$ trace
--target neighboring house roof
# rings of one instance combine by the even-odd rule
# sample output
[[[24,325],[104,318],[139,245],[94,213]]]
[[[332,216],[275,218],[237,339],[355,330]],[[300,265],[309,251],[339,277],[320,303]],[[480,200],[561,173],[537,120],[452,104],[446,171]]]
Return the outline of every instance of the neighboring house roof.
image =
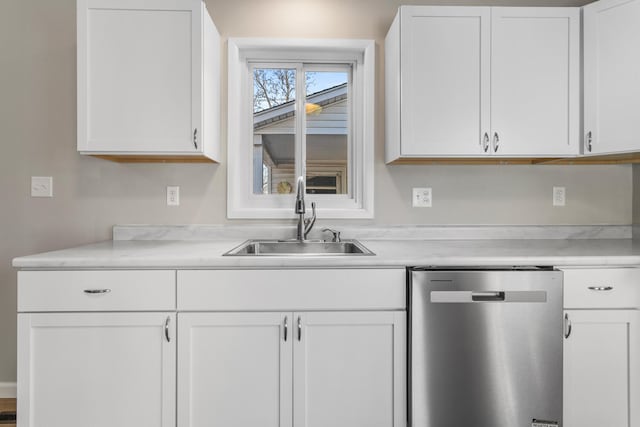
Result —
[[[256,130],[290,118],[294,117],[295,113],[295,101],[290,101],[283,104],[254,113],[254,130]],[[347,99],[347,84],[345,83],[308,95],[306,98],[308,103],[316,104],[322,107],[342,101]]]

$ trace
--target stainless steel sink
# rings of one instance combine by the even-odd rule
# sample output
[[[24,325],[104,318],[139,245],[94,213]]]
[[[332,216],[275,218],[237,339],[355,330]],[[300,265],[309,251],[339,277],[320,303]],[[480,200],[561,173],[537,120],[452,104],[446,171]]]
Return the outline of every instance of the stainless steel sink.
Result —
[[[248,240],[237,247],[224,254],[224,256],[328,256],[353,256],[376,255],[356,240],[343,240],[339,242],[309,241],[301,242],[296,240],[288,241],[266,240]]]

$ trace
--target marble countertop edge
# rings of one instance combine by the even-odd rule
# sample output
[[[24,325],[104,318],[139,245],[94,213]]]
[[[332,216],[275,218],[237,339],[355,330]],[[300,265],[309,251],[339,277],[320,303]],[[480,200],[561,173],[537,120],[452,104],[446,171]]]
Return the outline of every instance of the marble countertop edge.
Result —
[[[73,248],[16,258],[12,266],[22,269],[221,269],[352,268],[402,268],[406,266],[517,266],[529,265],[552,266],[640,266],[640,241],[631,239],[527,240],[362,240],[362,243],[376,254],[375,256],[320,256],[316,257],[296,256],[230,257],[221,255],[239,244],[244,240],[188,241],[154,240],[134,241],[107,241]]]

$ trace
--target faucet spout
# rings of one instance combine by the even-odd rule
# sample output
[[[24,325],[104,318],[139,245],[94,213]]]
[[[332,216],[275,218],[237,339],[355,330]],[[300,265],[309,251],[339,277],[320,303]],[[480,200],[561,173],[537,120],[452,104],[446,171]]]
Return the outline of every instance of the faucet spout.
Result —
[[[297,180],[297,192],[295,206],[295,214],[306,214],[304,198],[305,194],[305,188],[304,177],[300,176]]]
[[[311,205],[312,209],[312,217],[308,219],[305,219],[305,213],[306,213],[304,197],[305,197],[305,186],[304,177],[300,176],[297,180],[297,192],[295,204],[295,214],[298,215],[297,232],[296,239],[301,242],[305,241],[309,232],[310,232],[314,225],[316,220],[316,205],[313,201]]]

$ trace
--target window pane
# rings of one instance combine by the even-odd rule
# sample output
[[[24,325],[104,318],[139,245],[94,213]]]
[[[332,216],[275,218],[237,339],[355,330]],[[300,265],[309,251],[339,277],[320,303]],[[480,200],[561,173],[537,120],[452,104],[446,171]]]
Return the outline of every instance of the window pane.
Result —
[[[320,194],[348,194],[348,167],[349,115],[349,100],[348,87],[350,71],[306,71],[306,99],[305,110],[306,132],[306,172],[307,193]]]
[[[296,70],[288,68],[255,68],[253,72],[253,127],[254,131],[253,144],[254,159],[253,164],[253,184],[254,194],[285,194],[295,191],[295,133],[296,129],[295,104]]]

